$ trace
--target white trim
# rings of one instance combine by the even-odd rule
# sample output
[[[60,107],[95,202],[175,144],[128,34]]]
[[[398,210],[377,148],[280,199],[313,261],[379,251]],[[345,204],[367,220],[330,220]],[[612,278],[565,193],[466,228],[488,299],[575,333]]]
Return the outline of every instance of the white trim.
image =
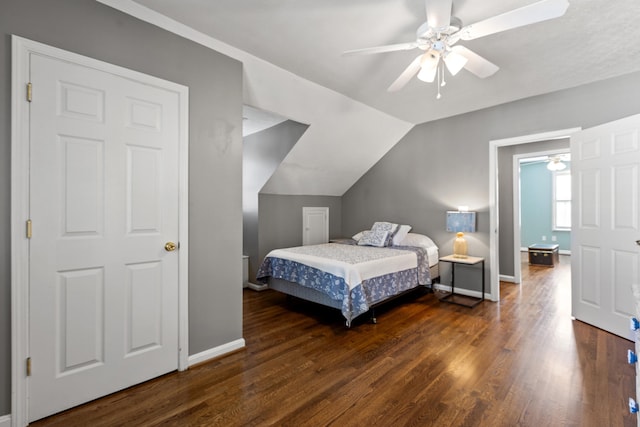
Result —
[[[215,347],[193,355],[189,356],[188,362],[190,367],[191,366],[216,358],[234,351],[245,347],[245,340],[241,338],[225,344]]]
[[[178,276],[179,285],[178,292],[178,343],[179,347],[178,360],[178,370],[183,371],[188,368],[189,342],[189,318],[188,314],[189,300],[188,287],[189,269],[189,198],[189,97],[188,87],[182,86],[183,90],[179,94],[180,103],[179,108],[180,115],[179,120],[179,195],[178,208],[179,226]]]
[[[255,291],[263,291],[268,289],[268,285],[264,284],[256,284],[249,282],[248,282],[246,286],[246,287]]]
[[[12,419],[11,420],[11,415],[6,415],[4,416],[0,416],[0,427],[10,427]]]
[[[12,35],[12,88],[11,213],[11,249],[12,339],[11,343],[12,365],[12,426],[23,426],[28,424],[28,382],[25,375],[24,362],[29,354],[28,342],[29,324],[28,288],[29,256],[29,243],[24,234],[25,222],[29,217],[29,154],[28,150],[29,132],[29,106],[24,94],[29,75],[30,54],[44,55],[98,70],[173,92],[178,95],[180,112],[179,152],[180,160],[179,238],[180,244],[179,258],[178,343],[178,369],[183,370],[188,368],[188,164],[188,87],[135,71]]]
[[[515,276],[499,275],[499,280],[505,282],[513,283],[517,284],[521,282],[518,280],[517,282]]]
[[[572,134],[582,129],[580,127],[560,130],[495,140],[489,141],[489,172],[490,176],[489,189],[490,227],[489,262],[490,278],[489,283],[490,295],[490,299],[494,301],[499,301],[500,297],[499,276],[499,241],[498,204],[498,182],[497,178],[498,174],[498,148],[501,147],[568,137]]]

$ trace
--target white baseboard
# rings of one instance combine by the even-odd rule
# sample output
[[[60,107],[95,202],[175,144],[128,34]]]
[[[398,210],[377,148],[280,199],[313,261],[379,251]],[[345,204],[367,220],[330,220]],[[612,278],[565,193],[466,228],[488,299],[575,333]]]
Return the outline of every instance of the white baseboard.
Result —
[[[192,366],[209,360],[223,355],[242,348],[245,347],[245,340],[243,338],[215,347],[193,355],[190,355],[188,359],[188,366]]]
[[[455,293],[457,294],[479,298],[483,296],[481,291],[476,291],[460,288],[456,288]],[[435,289],[447,292],[451,292],[451,285],[435,284]],[[485,293],[485,299],[490,299],[490,294]]]
[[[499,280],[502,281],[513,283],[516,283],[515,278],[514,276],[500,275],[499,276]]]
[[[0,427],[10,427],[11,425],[11,415],[3,415],[5,416],[0,416]]]
[[[255,291],[263,291],[267,289],[268,289],[268,285],[264,284],[260,285],[252,283],[248,283],[247,282],[246,287]]]

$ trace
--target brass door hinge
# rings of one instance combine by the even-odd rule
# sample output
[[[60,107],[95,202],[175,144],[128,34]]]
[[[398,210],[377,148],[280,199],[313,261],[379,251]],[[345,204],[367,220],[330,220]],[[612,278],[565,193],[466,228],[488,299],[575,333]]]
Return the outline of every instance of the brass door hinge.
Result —
[[[26,221],[26,236],[29,240],[32,236],[32,222],[30,219]]]
[[[33,87],[31,82],[27,83],[27,93],[26,91],[27,100],[28,102],[32,102],[32,95]]]
[[[32,357],[28,357],[26,360],[26,374],[27,376],[31,376],[32,365],[31,358]]]

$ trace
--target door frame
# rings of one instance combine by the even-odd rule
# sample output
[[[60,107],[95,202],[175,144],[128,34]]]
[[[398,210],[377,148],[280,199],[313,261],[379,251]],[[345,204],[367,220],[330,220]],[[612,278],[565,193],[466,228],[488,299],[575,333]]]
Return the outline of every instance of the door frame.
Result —
[[[489,288],[491,301],[500,301],[499,270],[499,242],[498,179],[498,149],[501,147],[569,137],[574,133],[581,130],[583,128],[576,127],[534,134],[525,135],[489,141],[489,201],[490,219],[489,267],[490,273]]]
[[[521,283],[521,261],[520,263],[522,249],[521,242],[521,229],[519,221],[521,210],[520,171],[520,160],[528,158],[565,153],[570,152],[569,148],[565,149],[555,149],[524,153],[513,155],[513,176],[512,192],[513,194],[513,219],[514,270],[513,283]]]
[[[12,57],[11,104],[12,108],[11,137],[11,303],[12,310],[11,345],[11,361],[12,426],[22,426],[28,424],[28,410],[29,384],[25,370],[26,359],[29,355],[29,297],[28,293],[29,273],[29,242],[26,236],[26,221],[29,217],[29,177],[29,104],[26,100],[30,66],[30,54],[37,54],[95,69],[144,84],[171,91],[177,94],[179,102],[179,238],[180,248],[178,255],[178,349],[178,371],[188,369],[188,139],[188,87],[132,70],[12,35]]]

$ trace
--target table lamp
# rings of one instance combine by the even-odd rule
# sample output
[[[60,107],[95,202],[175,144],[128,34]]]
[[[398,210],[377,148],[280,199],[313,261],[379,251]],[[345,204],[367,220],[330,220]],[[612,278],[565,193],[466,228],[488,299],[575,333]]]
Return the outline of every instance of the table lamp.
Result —
[[[468,208],[464,206],[460,206],[457,211],[446,211],[446,232],[456,232],[457,234],[453,246],[453,256],[457,258],[467,258],[467,243],[464,237],[464,232],[476,232],[476,212],[468,212]]]

